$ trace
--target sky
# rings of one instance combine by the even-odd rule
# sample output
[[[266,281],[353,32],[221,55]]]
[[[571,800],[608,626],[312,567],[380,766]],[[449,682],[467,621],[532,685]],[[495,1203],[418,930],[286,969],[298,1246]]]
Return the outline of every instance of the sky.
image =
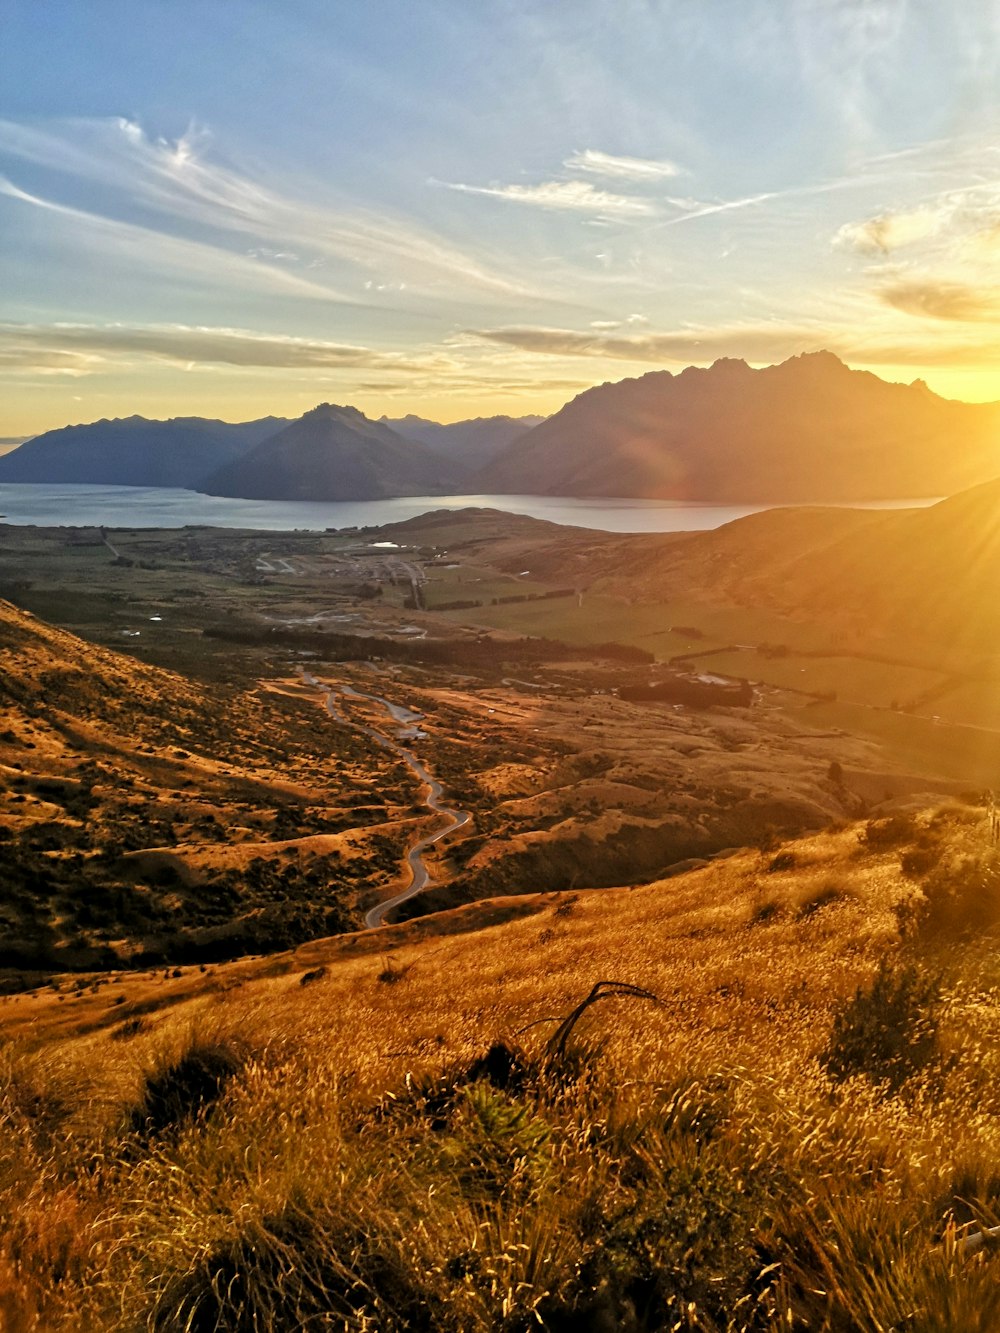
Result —
[[[854,366],[968,400],[1000,400],[1000,0],[262,0],[0,0],[0,438],[103,417],[204,415],[233,420],[296,415],[321,401],[353,404],[372,416],[413,413],[438,419],[550,412],[591,384],[738,356],[757,366],[826,347]]]

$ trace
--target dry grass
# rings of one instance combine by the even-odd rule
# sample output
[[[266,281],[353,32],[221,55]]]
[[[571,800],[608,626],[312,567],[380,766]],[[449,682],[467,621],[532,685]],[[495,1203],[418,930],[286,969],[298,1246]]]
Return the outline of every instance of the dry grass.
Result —
[[[1000,1299],[991,1254],[963,1260],[956,1244],[963,1226],[994,1223],[1000,1206],[1000,968],[991,936],[966,937],[956,953],[920,932],[900,931],[900,907],[923,891],[900,871],[898,847],[861,849],[855,827],[790,845],[796,867],[775,875],[756,851],[644,889],[579,893],[568,915],[547,909],[473,934],[429,935],[423,922],[393,929],[353,956],[348,942],[315,943],[278,966],[267,960],[169,980],[176,1003],[157,1008],[162,982],[148,981],[146,1026],[117,1041],[123,1014],[97,1028],[89,1020],[106,997],[84,996],[73,1027],[53,992],[5,1002],[0,1015],[12,1028],[32,1016],[31,1043],[4,1048],[0,1090],[0,1326],[7,1330],[471,1330],[893,1330],[983,1333],[998,1326]],[[834,1082],[820,1066],[836,1016],[888,957],[904,966],[917,957],[942,977],[934,1056],[889,1090],[865,1072]],[[135,1114],[157,1079],[182,1066],[206,1046],[240,1053],[206,1096],[181,1097],[167,1132],[135,1134]],[[654,994],[586,1006],[555,1053],[560,1027],[605,977]],[[974,856],[983,839],[979,826],[947,821],[933,830],[952,856]],[[327,967],[319,985],[299,984],[316,966]],[[828,881],[839,891],[805,912]],[[762,920],[761,892],[775,905]]]

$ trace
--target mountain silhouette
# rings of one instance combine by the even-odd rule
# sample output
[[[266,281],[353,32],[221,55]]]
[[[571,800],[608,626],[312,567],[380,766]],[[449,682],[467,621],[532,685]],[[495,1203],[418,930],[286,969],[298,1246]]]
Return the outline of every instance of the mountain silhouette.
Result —
[[[740,360],[722,359],[707,369],[689,367],[675,376],[665,370],[589,389],[512,444],[471,482],[478,492],[627,497],[757,503],[869,500],[943,495],[1000,475],[1000,404],[971,404],[940,399],[920,381],[910,385],[888,383],[871,373],[851,370],[831,353],[817,351],[756,371]]]
[[[198,488],[208,494],[253,499],[338,501],[378,499],[406,495],[434,494],[447,490],[453,479],[448,463],[418,442],[406,440],[384,424],[370,420],[354,407],[322,404],[256,446],[246,456],[219,469]]]
[[[487,465],[515,440],[545,419],[540,416],[511,417],[503,415],[465,420],[443,425],[411,414],[395,420],[384,416],[380,420],[405,438],[417,441],[433,449],[452,463],[462,476],[471,473]]]
[[[133,416],[123,419],[101,420],[93,423],[69,426],[38,435],[0,458],[0,482],[120,485],[193,489],[221,466],[236,459],[287,424],[282,418],[269,417],[239,424],[193,417],[159,421]]]

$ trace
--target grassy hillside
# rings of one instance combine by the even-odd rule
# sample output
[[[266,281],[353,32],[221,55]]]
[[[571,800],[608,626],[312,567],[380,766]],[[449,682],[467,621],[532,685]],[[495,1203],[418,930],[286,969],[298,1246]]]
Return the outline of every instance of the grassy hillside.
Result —
[[[1000,985],[996,946],[1000,873],[982,809],[961,807],[850,826],[645,887],[497,902],[366,935],[319,942],[268,960],[144,977],[82,979],[3,1001],[0,1304],[5,1329],[708,1330],[985,1330],[998,1326],[1000,1300],[989,1246],[974,1254],[979,1227],[998,1223]],[[587,1008],[579,1007],[600,981],[624,983]]]
[[[1000,613],[994,593],[1000,573],[1000,482],[989,482],[921,510],[861,511],[804,508],[763,512],[709,533],[685,535],[681,540],[633,538],[607,561],[600,584],[644,599],[659,596],[668,588],[674,597],[703,595],[711,602],[763,607],[800,621],[824,625],[831,641],[839,638],[843,646],[889,649],[895,642],[898,657],[934,659],[956,668],[995,667],[1000,641]],[[644,549],[646,557],[635,574],[637,559]]]
[[[395,877],[406,834],[400,819],[412,818],[410,783],[379,747],[327,722],[312,695],[297,685],[209,687],[83,641],[0,601],[0,988],[17,988],[33,975],[72,968],[117,967],[231,957],[351,927],[361,900]]]

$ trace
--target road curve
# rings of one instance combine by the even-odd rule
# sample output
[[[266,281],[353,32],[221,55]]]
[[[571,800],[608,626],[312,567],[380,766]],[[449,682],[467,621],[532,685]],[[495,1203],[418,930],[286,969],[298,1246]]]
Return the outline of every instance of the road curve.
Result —
[[[426,789],[424,804],[433,813],[443,815],[447,821],[440,829],[419,839],[408,850],[406,859],[410,874],[410,883],[402,891],[369,909],[364,918],[366,928],[374,928],[384,924],[385,918],[393,909],[422,892],[431,881],[431,875],[424,860],[425,851],[458,828],[468,823],[471,817],[470,812],[442,805],[443,787],[413,752],[379,730],[346,717],[338,703],[338,696],[366,699],[383,707],[394,724],[414,723],[420,715],[376,695],[359,691],[350,686],[331,687],[324,684],[308,672],[302,671],[303,682],[322,691],[326,710],[339,722],[367,734],[382,747],[402,759]]]

